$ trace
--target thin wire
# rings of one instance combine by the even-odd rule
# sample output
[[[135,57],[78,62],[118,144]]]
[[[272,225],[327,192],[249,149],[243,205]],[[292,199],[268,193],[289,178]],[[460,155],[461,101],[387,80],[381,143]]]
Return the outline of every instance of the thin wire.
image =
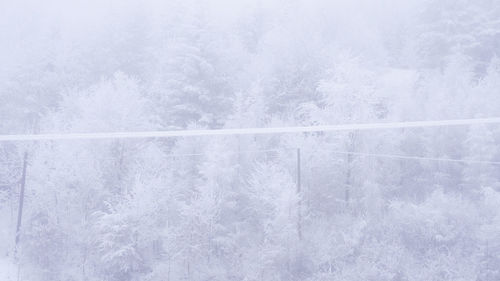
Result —
[[[326,131],[347,131],[362,130],[385,129],[428,127],[451,126],[479,124],[487,124],[500,123],[500,117],[492,118],[464,119],[424,121],[404,122],[369,123],[359,124],[349,124],[314,126],[284,127],[264,128],[227,129],[207,130],[188,130],[166,131],[121,132],[83,133],[26,134],[24,135],[0,135],[0,142],[13,141],[32,141],[55,140],[78,140],[101,139],[118,139],[141,138],[155,138],[176,137],[199,136],[234,135],[280,134],[283,133],[296,133]]]
[[[500,161],[494,161],[472,160],[467,159],[445,158],[430,157],[416,156],[412,156],[393,154],[368,153],[362,152],[338,151],[332,150],[313,150],[313,152],[327,152],[337,154],[353,155],[370,157],[389,158],[415,160],[437,161],[446,162],[451,162],[469,164],[481,164],[500,165]],[[282,152],[288,150],[294,150],[297,148],[283,148],[281,149],[255,150],[233,151],[231,153],[238,154],[250,153],[265,152]],[[208,155],[208,153],[193,153],[189,154],[169,154],[162,157],[169,158],[188,156],[201,156]],[[100,158],[97,160],[115,160],[117,158],[107,157],[105,158]],[[77,157],[76,159],[80,160],[85,159],[96,159],[92,157]],[[141,157],[138,159],[154,159],[151,157]],[[20,161],[16,162],[4,162],[0,161],[0,163],[18,163],[19,165]]]
[[[294,150],[297,148],[282,148],[280,149],[276,149],[254,150],[250,150],[230,151],[230,153],[237,154],[257,153],[264,152],[282,152],[288,150]],[[170,158],[190,156],[202,156],[209,155],[209,153],[187,153],[183,154],[168,154],[161,157],[167,158]],[[102,160],[115,160],[118,158],[116,157],[74,157],[73,160],[98,159],[97,160],[101,161]],[[0,161],[1,164],[16,164],[20,165],[22,164],[22,160],[18,160],[20,161]],[[153,159],[153,157],[138,157],[138,160],[143,159]],[[30,161],[28,161],[29,165]]]
[[[18,163],[23,161],[21,161],[0,161],[0,163],[5,164],[20,164]]]
[[[369,153],[357,152],[341,151],[319,150],[315,150],[315,152],[327,152],[339,154],[362,156],[370,157],[389,158],[416,160],[436,161],[445,162],[452,162],[468,164],[483,164],[500,165],[500,162],[496,161],[469,160],[467,159],[445,158],[427,157],[411,156],[392,154]]]

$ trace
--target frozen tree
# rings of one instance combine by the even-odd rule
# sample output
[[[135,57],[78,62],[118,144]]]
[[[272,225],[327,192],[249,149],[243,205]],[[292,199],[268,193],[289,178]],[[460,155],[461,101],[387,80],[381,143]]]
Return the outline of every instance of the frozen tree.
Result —
[[[58,281],[277,280],[495,280],[499,279],[499,146],[500,130],[496,124],[383,130],[228,136],[83,140],[17,141],[0,143],[0,280]],[[46,1],[0,1],[0,134],[85,133],[281,127],[498,117],[500,102],[499,24],[500,6],[495,0],[426,1],[306,0],[237,1],[219,0],[75,1],[50,0]],[[24,199],[19,192],[24,152],[28,157]],[[24,201],[18,246],[15,241],[19,201]]]

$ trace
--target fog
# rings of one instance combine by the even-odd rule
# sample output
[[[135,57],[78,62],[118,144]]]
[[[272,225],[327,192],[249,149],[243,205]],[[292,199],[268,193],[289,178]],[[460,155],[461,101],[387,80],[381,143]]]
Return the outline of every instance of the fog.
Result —
[[[492,0],[390,0],[286,1],[276,0],[96,1],[1,1],[0,6],[0,280],[38,281],[295,280],[500,280],[500,127],[497,121],[500,114],[500,2]],[[376,129],[311,130],[307,132],[128,138],[138,132],[148,132],[269,128],[285,128],[422,121],[460,120],[464,124]],[[125,138],[24,140],[26,136],[111,133],[124,132]]]

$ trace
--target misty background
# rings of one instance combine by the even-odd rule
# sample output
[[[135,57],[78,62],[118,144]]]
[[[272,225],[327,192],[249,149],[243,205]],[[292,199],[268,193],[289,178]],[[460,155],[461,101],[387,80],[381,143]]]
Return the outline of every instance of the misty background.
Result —
[[[189,137],[157,139],[18,142],[0,142],[0,280],[51,281],[298,280],[463,280],[500,281],[500,128],[497,124],[448,127],[247,136]],[[79,133],[299,126],[500,117],[500,2],[493,0],[312,0],[201,0],[0,1],[0,134]],[[26,162],[24,204],[21,227],[16,243],[16,230],[24,164]],[[457,162],[373,156],[369,153],[445,159],[463,159]]]

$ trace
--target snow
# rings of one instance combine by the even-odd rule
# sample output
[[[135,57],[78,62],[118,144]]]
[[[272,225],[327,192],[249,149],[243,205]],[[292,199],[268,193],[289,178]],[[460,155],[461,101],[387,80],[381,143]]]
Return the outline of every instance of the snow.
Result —
[[[0,280],[3,281],[12,281],[16,280],[16,268],[14,264],[7,258],[0,258]]]

